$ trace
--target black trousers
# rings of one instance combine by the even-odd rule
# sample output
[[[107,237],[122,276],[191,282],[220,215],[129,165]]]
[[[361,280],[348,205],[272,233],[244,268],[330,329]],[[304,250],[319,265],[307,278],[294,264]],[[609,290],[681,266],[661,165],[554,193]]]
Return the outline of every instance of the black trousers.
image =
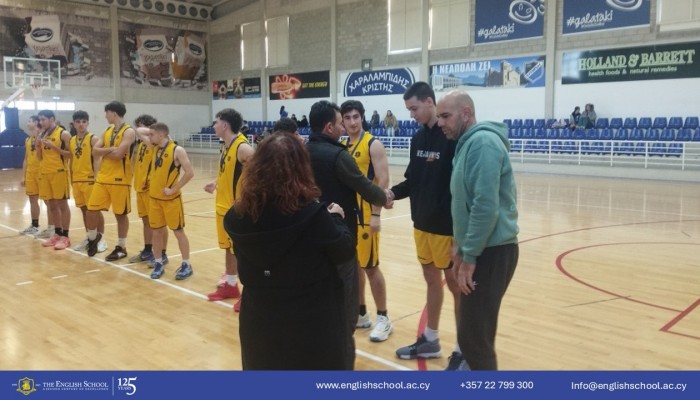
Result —
[[[462,294],[460,298],[460,320],[458,328],[458,342],[465,359],[472,370],[497,370],[497,359],[495,349],[495,341],[499,311],[502,299],[511,280],[518,262],[519,248],[516,243],[486,248],[476,261],[476,268],[473,279],[476,283],[476,288],[471,294],[467,295]]]
[[[355,356],[355,344],[353,335],[355,331],[359,313],[359,303],[358,292],[359,286],[358,275],[357,254],[353,258],[337,266],[338,274],[343,283],[344,291],[344,302],[347,326],[347,351],[346,370],[354,370]]]

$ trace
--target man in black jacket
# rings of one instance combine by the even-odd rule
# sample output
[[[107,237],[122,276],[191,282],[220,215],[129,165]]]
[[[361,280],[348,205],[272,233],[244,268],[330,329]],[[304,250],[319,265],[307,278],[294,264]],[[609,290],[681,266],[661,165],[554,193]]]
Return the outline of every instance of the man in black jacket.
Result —
[[[330,203],[335,202],[343,208],[345,215],[344,220],[350,231],[356,245],[357,241],[357,231],[356,194],[360,194],[368,202],[375,205],[382,206],[386,204],[387,198],[384,190],[370,181],[360,170],[351,155],[339,141],[344,131],[339,107],[335,104],[324,100],[312,105],[309,116],[311,132],[307,146],[316,183],[322,191],[321,200]],[[354,370],[355,348],[353,336],[359,312],[358,290],[357,260],[354,256],[351,260],[338,266],[339,274],[344,284],[346,318],[349,329],[347,370]]]

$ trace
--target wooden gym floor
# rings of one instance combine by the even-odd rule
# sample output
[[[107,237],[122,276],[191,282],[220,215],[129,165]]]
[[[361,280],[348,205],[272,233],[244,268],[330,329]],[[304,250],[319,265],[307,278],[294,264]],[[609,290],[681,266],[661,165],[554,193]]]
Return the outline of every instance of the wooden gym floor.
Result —
[[[520,262],[502,307],[497,342],[500,369],[508,370],[700,370],[700,206],[700,189],[697,185],[651,181],[518,174],[517,178],[520,219]],[[232,312],[233,301],[211,303],[206,300],[223,270],[224,255],[216,243],[213,196],[203,191],[204,184],[215,177],[217,155],[191,155],[197,176],[183,189],[194,276],[183,282],[174,281],[174,272],[181,260],[175,238],[170,234],[169,253],[171,261],[162,280],[151,281],[147,265],[104,262],[105,252],[90,259],[83,253],[42,248],[38,240],[17,235],[30,222],[28,201],[20,184],[21,170],[0,171],[0,253],[0,370],[239,370],[238,315]],[[382,213],[381,264],[387,283],[389,311],[395,333],[385,343],[370,343],[367,330],[356,331],[357,370],[443,370],[456,339],[451,297],[445,296],[440,329],[444,358],[425,361],[400,361],[393,355],[396,348],[412,343],[424,320],[425,286],[415,254],[407,199]],[[127,249],[132,256],[143,246],[142,225],[133,206]],[[74,246],[84,238],[83,225],[79,210],[72,209],[71,237]],[[105,214],[109,247],[116,243],[116,227],[113,215]],[[401,180],[404,166],[390,166],[393,184]],[[368,288],[368,308],[374,316],[375,308]],[[41,226],[45,228],[45,210],[42,206]]]

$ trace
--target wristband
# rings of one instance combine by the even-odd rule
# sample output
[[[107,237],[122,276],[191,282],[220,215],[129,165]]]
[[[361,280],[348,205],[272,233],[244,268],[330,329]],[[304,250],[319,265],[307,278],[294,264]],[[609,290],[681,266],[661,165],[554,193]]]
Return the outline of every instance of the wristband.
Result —
[[[373,216],[380,217],[382,215],[373,213],[370,215]]]

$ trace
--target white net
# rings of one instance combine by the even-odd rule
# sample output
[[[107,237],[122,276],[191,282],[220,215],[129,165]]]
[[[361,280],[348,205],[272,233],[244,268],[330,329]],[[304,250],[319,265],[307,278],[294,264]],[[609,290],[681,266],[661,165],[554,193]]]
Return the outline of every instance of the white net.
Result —
[[[34,83],[30,85],[34,98],[35,99],[41,99],[44,87],[44,85],[40,83]]]

